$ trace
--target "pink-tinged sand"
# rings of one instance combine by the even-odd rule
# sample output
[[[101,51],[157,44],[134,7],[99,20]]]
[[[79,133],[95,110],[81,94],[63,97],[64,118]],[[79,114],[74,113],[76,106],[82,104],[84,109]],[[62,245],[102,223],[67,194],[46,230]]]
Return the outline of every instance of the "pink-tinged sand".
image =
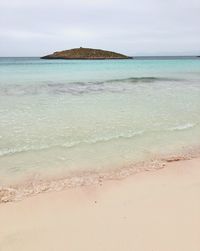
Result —
[[[131,176],[123,180],[115,181],[105,181],[102,185],[74,188],[59,192],[55,192],[43,194],[28,198],[20,202],[15,202],[4,204],[0,204],[0,251],[52,251],[139,251],[200,251],[200,159],[193,159],[168,163],[164,169],[150,172],[143,173]]]

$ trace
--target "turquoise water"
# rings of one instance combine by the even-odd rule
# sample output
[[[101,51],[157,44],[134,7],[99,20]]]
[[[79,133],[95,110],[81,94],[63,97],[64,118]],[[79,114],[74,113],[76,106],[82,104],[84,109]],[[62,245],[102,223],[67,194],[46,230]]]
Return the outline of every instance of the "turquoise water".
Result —
[[[142,161],[148,161],[152,159],[159,159],[163,156],[172,156],[199,147],[200,131],[200,60],[196,59],[156,60],[146,60],[142,59],[128,60],[83,61],[79,60],[70,61],[58,60],[47,61],[35,58],[0,58],[0,185],[14,182],[32,176],[41,178],[47,176],[56,177],[70,174],[79,171],[84,172],[93,171],[112,170],[129,166]]]

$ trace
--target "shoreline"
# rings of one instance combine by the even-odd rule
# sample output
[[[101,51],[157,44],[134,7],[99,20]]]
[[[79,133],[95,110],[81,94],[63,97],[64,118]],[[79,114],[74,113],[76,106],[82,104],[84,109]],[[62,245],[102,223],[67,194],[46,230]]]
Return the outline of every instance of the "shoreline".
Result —
[[[1,224],[0,237],[0,248],[5,251],[13,250],[37,250],[41,251],[50,250],[58,250],[63,251],[67,249],[73,251],[86,250],[90,251],[94,250],[125,251],[133,250],[142,251],[157,250],[168,251],[185,251],[192,250],[196,251],[200,249],[199,233],[200,229],[200,202],[199,198],[200,192],[200,158],[195,158],[188,160],[172,161],[166,162],[166,168],[160,169],[156,171],[139,173],[120,180],[110,180],[105,182],[100,186],[96,184],[68,189],[61,191],[46,193],[42,193],[36,196],[32,196],[16,203],[8,203],[0,204],[0,220]]]
[[[191,148],[190,151],[184,151],[181,153],[172,155],[156,157],[148,161],[139,162],[118,168],[112,168],[108,170],[104,171],[89,171],[75,172],[70,175],[57,176],[53,177],[40,178],[31,176],[24,180],[15,184],[0,186],[0,204],[5,203],[11,202],[20,201],[29,197],[41,194],[42,193],[51,193],[55,191],[61,191],[73,188],[80,187],[95,185],[100,185],[111,180],[122,180],[139,173],[149,172],[165,168],[167,168],[168,163],[174,162],[185,161],[196,158],[200,158],[200,148]]]

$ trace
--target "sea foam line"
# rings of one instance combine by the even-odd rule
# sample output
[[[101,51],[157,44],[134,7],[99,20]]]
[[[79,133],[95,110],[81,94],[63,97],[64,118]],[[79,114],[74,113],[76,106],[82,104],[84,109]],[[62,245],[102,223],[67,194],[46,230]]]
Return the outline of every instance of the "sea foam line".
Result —
[[[69,148],[76,147],[82,144],[95,144],[112,141],[112,140],[125,139],[129,139],[133,138],[137,136],[141,136],[148,133],[152,133],[168,131],[179,131],[191,129],[195,127],[197,125],[194,123],[185,123],[187,124],[176,125],[176,126],[165,129],[159,130],[154,130],[154,129],[147,131],[143,130],[131,132],[129,132],[125,134],[121,134],[98,138],[91,139],[87,140],[78,141],[70,142],[59,144],[48,145],[38,146],[25,146],[13,149],[1,149],[0,152],[0,157],[11,155],[28,152],[31,151],[36,151],[47,150],[56,147],[64,147]]]
[[[167,162],[182,161],[186,160],[200,156],[200,148],[192,151],[174,155],[157,158],[151,160],[146,162],[133,163],[129,165],[123,166],[105,171],[93,171],[77,172],[70,176],[63,176],[59,178],[44,179],[36,177],[29,177],[26,181],[13,185],[0,186],[0,203],[4,203],[14,201],[18,201],[30,196],[46,192],[56,191],[60,191],[65,189],[79,186],[98,185],[102,185],[102,182],[109,180],[116,180],[123,179],[131,175],[143,172],[161,169],[165,167]]]
[[[94,139],[78,141],[71,142],[59,144],[50,145],[36,146],[38,147],[30,146],[25,146],[13,149],[4,149],[0,150],[0,157],[4,156],[11,155],[19,153],[23,153],[31,151],[37,151],[50,149],[56,147],[63,147],[70,148],[75,147],[82,144],[94,144],[106,142],[119,139],[122,138],[127,139],[132,138],[136,136],[142,135],[145,131],[141,130],[141,131],[132,132],[125,134],[121,134],[115,135],[108,137],[94,138]]]
[[[194,123],[187,123],[186,124],[178,125],[170,128],[168,129],[172,131],[181,130],[186,130],[192,128],[193,128],[197,125]]]

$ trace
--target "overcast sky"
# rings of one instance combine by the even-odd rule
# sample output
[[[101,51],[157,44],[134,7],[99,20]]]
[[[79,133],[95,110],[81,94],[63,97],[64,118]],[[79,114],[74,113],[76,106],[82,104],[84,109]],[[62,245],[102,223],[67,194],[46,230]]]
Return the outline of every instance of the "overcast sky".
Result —
[[[39,56],[48,54],[54,51],[79,47],[88,47],[112,50],[130,55],[181,55],[200,54],[200,0],[0,0],[0,56]]]

